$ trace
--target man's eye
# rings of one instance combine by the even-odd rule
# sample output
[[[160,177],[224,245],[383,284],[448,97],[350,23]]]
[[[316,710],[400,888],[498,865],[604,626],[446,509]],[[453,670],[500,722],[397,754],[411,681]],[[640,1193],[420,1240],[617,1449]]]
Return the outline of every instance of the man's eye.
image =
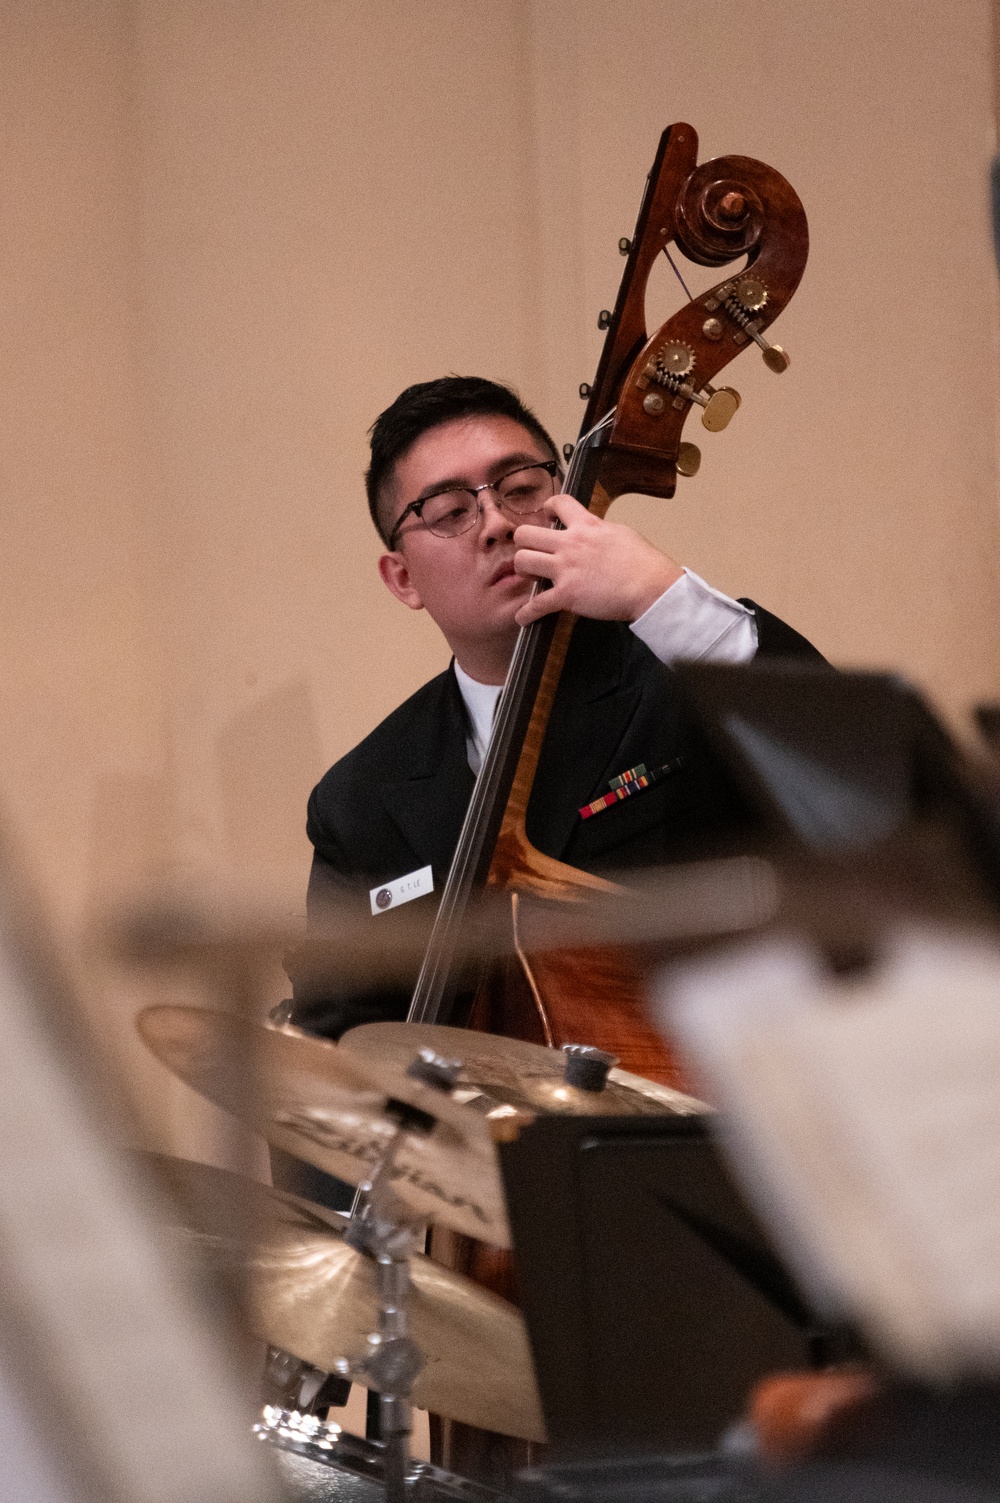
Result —
[[[429,499],[424,508],[424,520],[432,525],[455,523],[467,516],[470,510],[468,497],[451,493],[446,493]]]

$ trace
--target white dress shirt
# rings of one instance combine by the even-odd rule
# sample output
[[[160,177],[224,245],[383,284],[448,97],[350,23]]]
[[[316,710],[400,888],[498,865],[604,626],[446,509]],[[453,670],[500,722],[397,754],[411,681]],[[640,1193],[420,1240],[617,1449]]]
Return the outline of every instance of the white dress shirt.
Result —
[[[471,678],[461,667],[456,660],[454,666],[461,693],[470,717],[471,732],[466,739],[468,763],[474,774],[478,775],[490,737],[497,703],[503,686],[485,685]]]
[[[679,580],[669,587],[630,628],[666,667],[683,660],[700,660],[738,664],[751,661],[757,650],[757,626],[752,610],[718,591],[687,569]],[[455,670],[472,729],[467,739],[467,758],[473,773],[478,774],[485,755],[502,686],[484,685],[471,678],[456,661]]]

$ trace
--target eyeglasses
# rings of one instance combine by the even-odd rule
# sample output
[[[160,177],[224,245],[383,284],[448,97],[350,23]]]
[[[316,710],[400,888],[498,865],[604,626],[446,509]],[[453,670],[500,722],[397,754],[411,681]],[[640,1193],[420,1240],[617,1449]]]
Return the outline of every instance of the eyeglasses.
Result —
[[[558,461],[554,459],[521,467],[504,475],[495,482],[475,487],[452,488],[411,502],[401,513],[389,536],[387,547],[393,550],[400,527],[411,513],[436,536],[448,538],[460,535],[474,527],[482,512],[480,493],[492,490],[498,507],[513,516],[526,516],[540,509],[547,500],[556,493],[556,480],[559,470]]]

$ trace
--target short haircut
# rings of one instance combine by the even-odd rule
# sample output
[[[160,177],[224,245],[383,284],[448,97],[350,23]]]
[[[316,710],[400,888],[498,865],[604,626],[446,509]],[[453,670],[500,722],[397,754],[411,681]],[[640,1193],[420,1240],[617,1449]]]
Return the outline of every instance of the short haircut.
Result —
[[[558,460],[558,453],[553,440],[534,414],[525,406],[512,388],[480,377],[449,376],[407,387],[378,418],[370,430],[371,464],[364,476],[371,518],[383,542],[387,547],[391,534],[382,505],[387,485],[395,465],[425,432],[452,420],[473,417],[508,417],[519,423]]]

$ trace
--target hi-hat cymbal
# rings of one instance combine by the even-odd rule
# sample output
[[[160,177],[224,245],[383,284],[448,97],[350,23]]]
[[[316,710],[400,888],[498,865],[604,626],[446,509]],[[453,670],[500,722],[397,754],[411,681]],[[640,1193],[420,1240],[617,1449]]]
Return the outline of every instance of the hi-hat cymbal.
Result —
[[[288,1029],[271,1029],[222,1012],[190,1007],[162,1006],[145,1009],[136,1020],[139,1032],[157,1058],[194,1089],[261,1133],[268,1142],[351,1184],[360,1186],[369,1178],[398,1131],[398,1102],[414,1108],[427,1119],[405,1125],[388,1177],[396,1194],[419,1216],[499,1246],[511,1246],[499,1168],[488,1124],[481,1116],[448,1095],[382,1064],[375,1072],[357,1055],[344,1052],[335,1044]]]
[[[374,1262],[343,1240],[348,1218],[314,1210],[307,1202],[223,1170],[157,1155],[147,1155],[177,1199],[169,1221],[185,1248],[218,1270],[238,1274],[248,1285],[250,1323],[256,1335],[327,1372],[340,1360],[362,1356],[379,1317]],[[413,1403],[455,1420],[529,1440],[544,1440],[545,1432],[524,1323],[520,1313],[506,1301],[418,1254],[410,1263],[412,1285],[407,1307],[409,1330],[427,1362],[413,1388]],[[246,1241],[246,1228],[253,1228],[253,1242]]]
[[[500,1036],[432,1024],[386,1022],[360,1025],[344,1034],[339,1046],[373,1072],[387,1068],[397,1072],[404,1071],[422,1047],[462,1064],[451,1094],[452,1100],[469,1103],[489,1115],[491,1108],[501,1103],[522,1110],[573,1115],[691,1115],[709,1111],[710,1107],[690,1096],[617,1068],[610,1069],[605,1087],[597,1093],[564,1083],[565,1056],[562,1051]]]

